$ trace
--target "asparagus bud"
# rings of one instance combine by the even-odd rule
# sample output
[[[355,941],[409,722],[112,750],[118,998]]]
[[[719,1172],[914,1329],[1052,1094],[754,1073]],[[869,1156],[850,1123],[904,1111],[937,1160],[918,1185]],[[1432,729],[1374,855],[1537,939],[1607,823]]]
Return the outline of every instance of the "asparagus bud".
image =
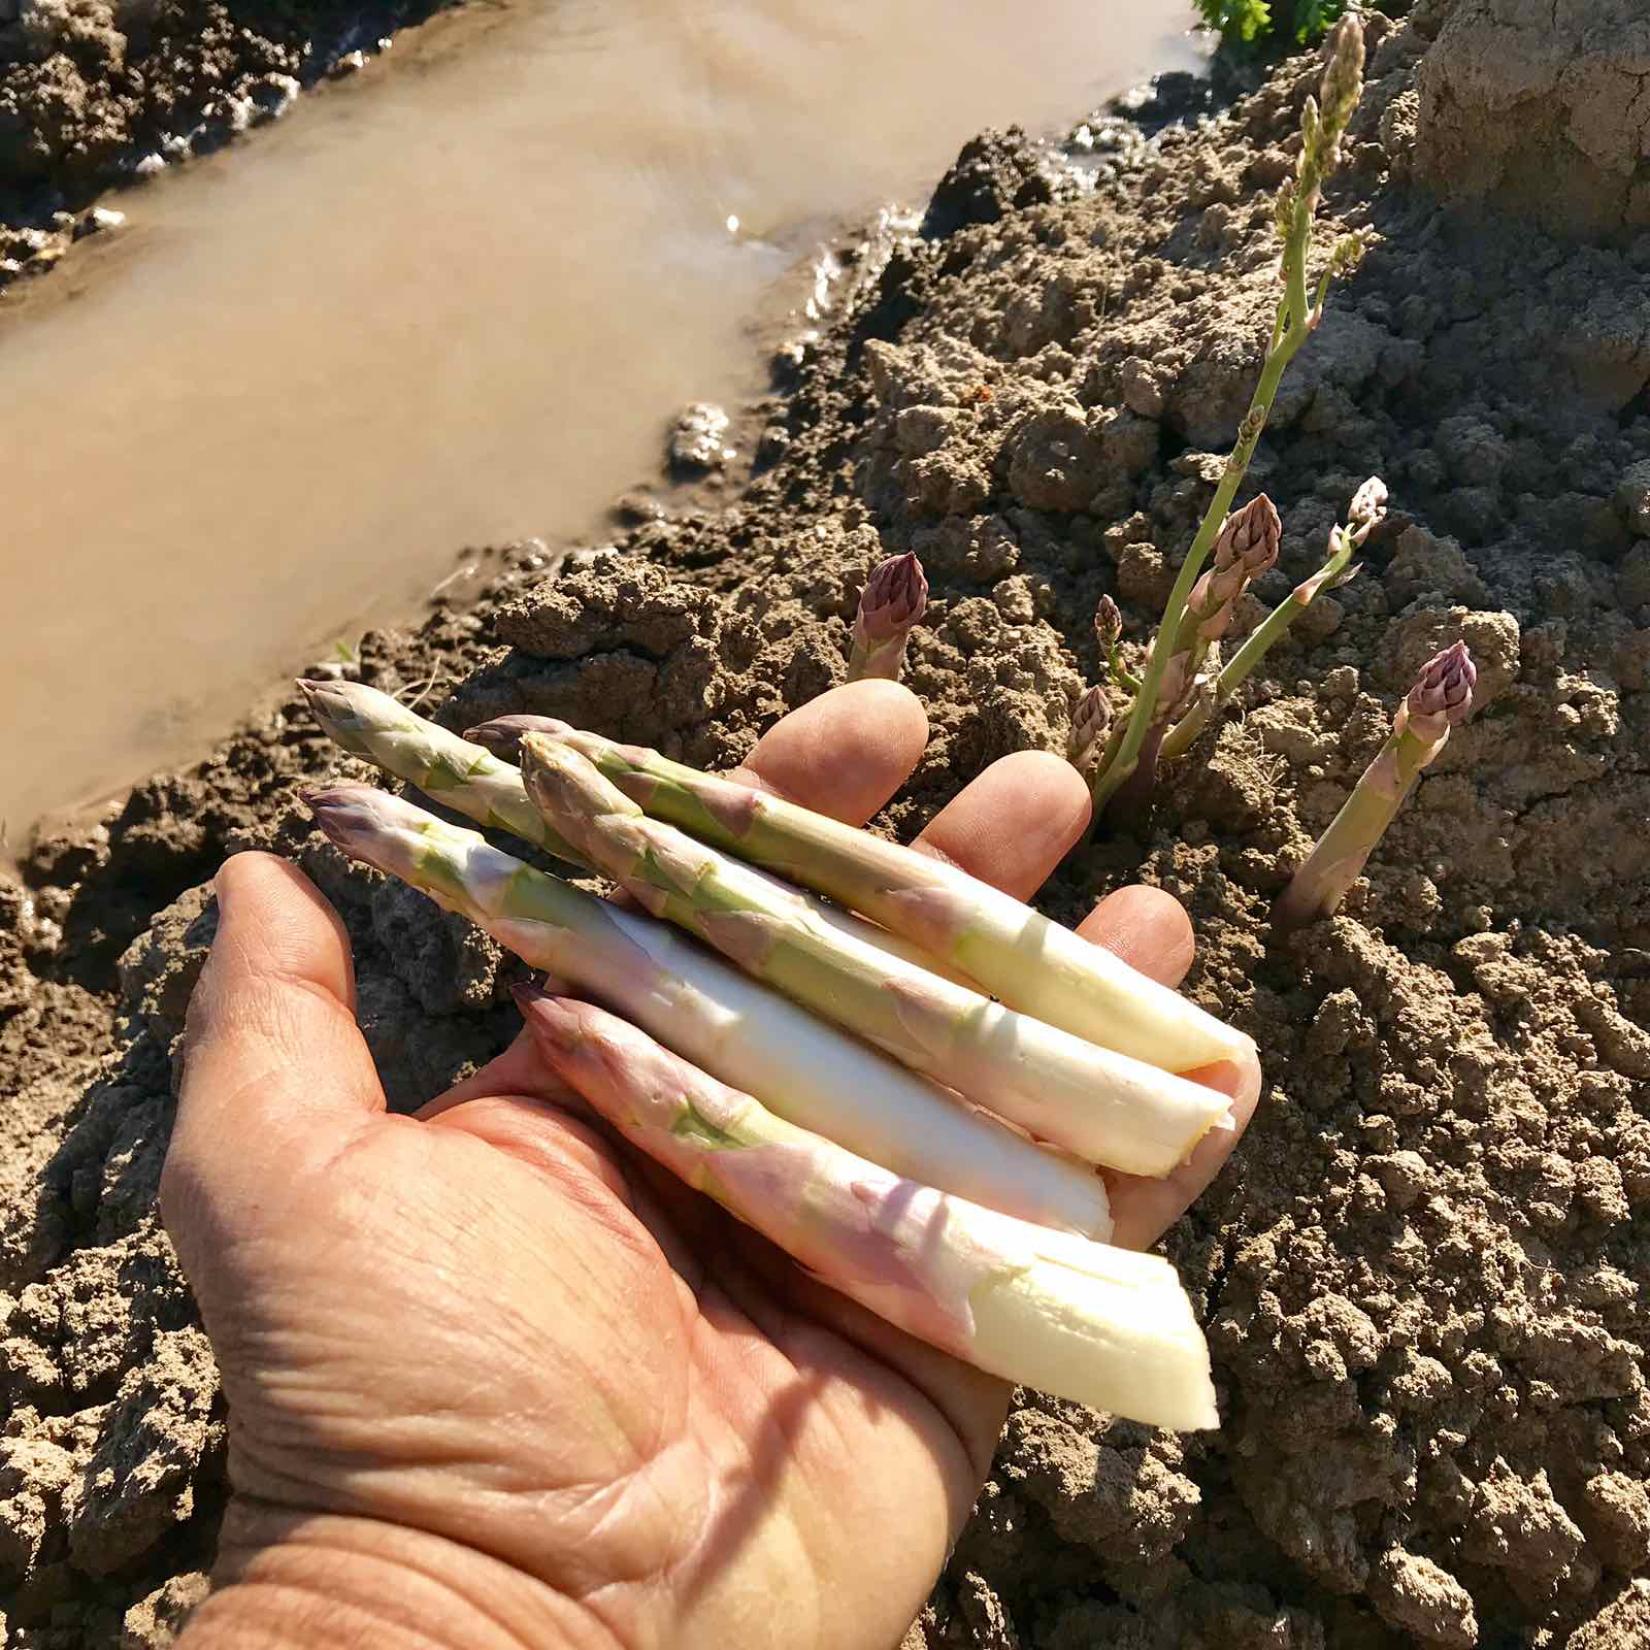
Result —
[[[1277,563],[1281,539],[1281,521],[1275,506],[1264,492],[1229,516],[1218,535],[1210,569],[1201,576],[1188,601],[1188,618],[1195,627],[1197,639],[1205,644],[1219,638],[1230,625],[1238,599],[1250,583]]]
[[[1097,605],[1094,623],[1097,642],[1102,656],[1109,656],[1120,642],[1123,629],[1123,617],[1117,604],[1109,593],[1101,596]]]
[[[803,1127],[818,1131],[892,1170],[1029,1221],[1104,1236],[1110,1232],[1108,1203],[1101,1180],[1070,1159],[1046,1151],[737,972],[653,919],[602,901],[491,847],[479,834],[447,823],[403,800],[364,785],[332,787],[308,799],[318,825],[344,852],[409,884],[477,924],[532,965],[609,1005],[685,1058]]]
[[[1379,477],[1371,477],[1359,488],[1350,505],[1347,525],[1336,525],[1330,532],[1327,559],[1264,619],[1213,681],[1200,684],[1183,716],[1164,739],[1159,753],[1165,760],[1183,756],[1216,713],[1255,670],[1303,610],[1327,590],[1340,587],[1355,577],[1359,570],[1351,557],[1386,516],[1387,488]]]
[[[1325,170],[1332,168],[1338,158],[1338,146],[1361,96],[1365,63],[1365,39],[1362,21],[1350,10],[1340,19],[1329,40],[1329,58],[1321,85],[1321,136],[1325,145],[1330,147]]]
[[[1348,524],[1358,543],[1362,543],[1387,514],[1388,490],[1380,476],[1372,476],[1361,485],[1354,495],[1348,509]]]
[[[629,1141],[784,1249],[812,1274],[910,1334],[991,1373],[1149,1424],[1191,1429],[1218,1426],[1207,1348],[1183,1289],[1167,1261],[1040,1228],[903,1178],[775,1115],[750,1097],[706,1076],[627,1024],[586,1003],[524,991],[517,998],[535,1042],[550,1067]]]
[[[1094,685],[1085,692],[1074,710],[1068,744],[1068,760],[1081,771],[1092,763],[1108,733],[1112,722],[1112,709],[1110,699],[1103,685]]]
[[[1162,1176],[1182,1162],[1203,1135],[1229,1118],[1227,1099],[1215,1090],[1080,1039],[825,923],[796,890],[715,851],[669,824],[648,816],[577,751],[531,732],[522,739],[522,771],[530,796],[591,861],[652,913],[694,934],[749,974],[907,1065],[1062,1149],[1128,1173]]]
[[[1399,716],[1407,719],[1407,728],[1433,747],[1428,759],[1442,749],[1452,727],[1461,723],[1470,713],[1478,674],[1465,640],[1459,640],[1427,663],[1407,697]]]
[[[1235,615],[1238,600],[1249,584],[1276,563],[1281,539],[1281,520],[1270,498],[1263,493],[1227,517],[1217,537],[1211,564],[1192,589],[1180,626],[1177,643],[1164,672],[1159,692],[1159,724],[1171,723],[1186,713],[1197,693],[1200,673],[1211,646],[1223,636]]]
[[[1445,747],[1452,729],[1471,713],[1477,671],[1464,641],[1459,641],[1427,662],[1395,715],[1392,733],[1274,907],[1274,920],[1281,928],[1296,927],[1334,913],[1423,771]]]
[[[873,570],[864,587],[854,625],[847,679],[851,681],[869,677],[897,680],[901,672],[908,634],[923,619],[929,587],[918,557],[910,552],[886,559]]]

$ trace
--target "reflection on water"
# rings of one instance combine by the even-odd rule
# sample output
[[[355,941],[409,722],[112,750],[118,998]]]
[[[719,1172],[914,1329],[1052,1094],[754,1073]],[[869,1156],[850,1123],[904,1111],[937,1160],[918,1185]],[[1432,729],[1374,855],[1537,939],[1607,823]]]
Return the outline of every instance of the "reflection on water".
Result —
[[[111,790],[225,732],[261,688],[365,621],[409,612],[462,545],[585,532],[616,493],[656,469],[663,420],[689,398],[736,399],[757,389],[757,364],[741,329],[766,289],[832,221],[926,187],[972,131],[988,123],[1057,124],[1154,69],[1188,63],[1187,5],[1164,0],[560,0],[444,17],[409,36],[366,74],[305,101],[280,127],[121,200],[128,228],[87,246],[41,288],[0,302],[0,357],[10,429],[0,561],[8,618],[0,694],[0,813],[16,840],[36,814]]]

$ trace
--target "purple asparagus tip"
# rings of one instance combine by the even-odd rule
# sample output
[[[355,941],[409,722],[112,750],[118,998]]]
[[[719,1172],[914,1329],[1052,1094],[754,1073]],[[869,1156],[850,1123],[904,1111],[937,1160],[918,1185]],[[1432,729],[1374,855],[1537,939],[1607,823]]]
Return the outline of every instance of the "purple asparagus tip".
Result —
[[[870,642],[882,642],[897,638],[920,622],[926,607],[929,586],[919,559],[913,551],[884,560],[872,571],[861,594],[858,621],[861,632]]]
[[[1115,600],[1108,594],[1101,597],[1097,605],[1094,622],[1096,635],[1101,651],[1108,654],[1116,647],[1121,638],[1123,629],[1123,617]]]
[[[305,793],[303,799],[318,826],[331,842],[353,858],[371,859],[370,847],[383,833],[395,806],[395,800],[376,788],[361,784],[341,784]]]
[[[1252,580],[1272,567],[1278,559],[1282,527],[1278,511],[1268,496],[1262,493],[1226,518],[1219,533],[1214,554],[1215,569],[1241,566],[1246,580]]]
[[[513,760],[519,756],[522,738],[529,733],[541,734],[553,739],[563,738],[574,731],[570,724],[557,719],[529,714],[516,714],[493,718],[465,730],[463,738],[480,745],[504,759]]]
[[[1075,766],[1083,767],[1109,732],[1112,719],[1112,703],[1103,686],[1095,685],[1087,689],[1074,709],[1068,746],[1068,758]]]
[[[1471,712],[1477,677],[1476,665],[1464,640],[1459,640],[1432,658],[1423,668],[1408,696],[1408,708],[1411,719],[1441,720],[1445,726],[1459,725]]]

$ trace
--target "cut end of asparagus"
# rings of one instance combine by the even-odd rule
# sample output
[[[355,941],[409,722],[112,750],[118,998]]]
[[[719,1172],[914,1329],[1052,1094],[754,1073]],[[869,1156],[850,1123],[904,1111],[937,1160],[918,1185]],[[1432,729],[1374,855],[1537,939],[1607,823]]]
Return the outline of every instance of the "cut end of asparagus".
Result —
[[[632,1142],[779,1245],[816,1276],[908,1332],[989,1372],[1149,1423],[1189,1429],[1218,1425],[1206,1345],[1184,1291],[1168,1262],[1037,1227],[897,1175],[771,1113],[751,1096],[708,1078],[632,1027],[589,1004],[528,992],[517,996],[541,1052],[550,1067]]]

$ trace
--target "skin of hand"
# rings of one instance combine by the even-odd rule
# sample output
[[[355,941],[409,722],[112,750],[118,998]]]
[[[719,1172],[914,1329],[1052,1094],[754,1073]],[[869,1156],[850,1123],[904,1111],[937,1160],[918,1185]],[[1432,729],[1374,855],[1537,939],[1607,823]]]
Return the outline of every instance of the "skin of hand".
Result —
[[[219,931],[191,1008],[178,1116],[161,1187],[161,1207],[212,1339],[228,1400],[231,1495],[212,1592],[183,1632],[182,1650],[299,1645],[469,1650],[724,1650],[890,1650],[920,1608],[982,1483],[1007,1408],[1007,1387],[899,1333],[804,1275],[773,1247],[615,1141],[540,1065],[529,1036],[415,1116],[391,1115],[356,1022],[349,944],[337,916],[299,871],[270,855],[242,854],[218,873]],[[873,816],[914,770],[928,732],[918,700],[896,684],[872,679],[831,691],[775,726],[736,777],[857,824]],[[1032,895],[1087,826],[1087,788],[1067,763],[1023,752],[994,764],[932,820],[922,846],[1022,898]],[[1193,957],[1190,922],[1166,893],[1130,887],[1103,899],[1079,930],[1158,979],[1178,985]],[[1167,1182],[1110,1179],[1120,1243],[1153,1243],[1216,1173],[1238,1135],[1214,1136]],[[1261,1092],[1259,1067],[1220,1066],[1198,1075],[1231,1094],[1240,1130]]]

